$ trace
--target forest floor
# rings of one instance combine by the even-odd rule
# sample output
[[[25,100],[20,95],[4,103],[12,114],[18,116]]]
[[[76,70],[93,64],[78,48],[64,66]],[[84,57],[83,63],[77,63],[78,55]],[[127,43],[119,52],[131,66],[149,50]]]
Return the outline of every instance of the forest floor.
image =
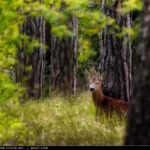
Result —
[[[54,146],[61,145],[102,145],[106,146],[111,145],[122,145],[124,136],[125,125],[125,121],[119,123],[117,116],[115,116],[112,118],[108,118],[102,113],[100,122],[95,122],[95,108],[93,104],[90,92],[84,92],[78,96],[76,100],[70,99],[65,99],[59,96],[53,96],[53,98],[36,101],[32,100],[22,105],[16,104],[10,101],[5,106],[0,113],[0,118],[2,121],[0,127],[1,132],[0,135],[0,145],[18,145],[27,146],[40,145],[46,146],[56,145]]]

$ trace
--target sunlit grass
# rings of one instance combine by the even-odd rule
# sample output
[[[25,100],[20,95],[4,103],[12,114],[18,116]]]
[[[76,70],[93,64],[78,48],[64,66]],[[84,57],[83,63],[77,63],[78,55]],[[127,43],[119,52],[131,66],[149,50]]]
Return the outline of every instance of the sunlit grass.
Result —
[[[16,132],[2,143],[4,145],[119,145],[123,144],[124,128],[125,122],[119,122],[117,117],[115,116],[112,118],[108,118],[103,114],[102,114],[100,122],[95,122],[95,109],[89,92],[85,92],[79,96],[75,99],[66,99],[59,97],[61,96],[56,96],[52,98],[39,101],[30,101],[20,106],[19,105],[15,107],[11,104],[8,105],[9,110],[8,115],[13,117],[18,118],[18,120],[24,124],[12,132]]]

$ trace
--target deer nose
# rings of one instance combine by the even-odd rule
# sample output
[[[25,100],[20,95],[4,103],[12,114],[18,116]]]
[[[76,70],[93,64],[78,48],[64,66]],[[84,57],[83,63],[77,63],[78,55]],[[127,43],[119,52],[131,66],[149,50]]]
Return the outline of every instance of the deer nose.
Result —
[[[91,93],[92,92],[96,90],[94,88],[90,88]]]

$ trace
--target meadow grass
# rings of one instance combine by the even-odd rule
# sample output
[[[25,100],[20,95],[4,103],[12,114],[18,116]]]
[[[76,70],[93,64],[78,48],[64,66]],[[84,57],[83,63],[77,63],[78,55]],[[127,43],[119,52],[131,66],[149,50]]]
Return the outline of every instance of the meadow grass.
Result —
[[[120,122],[117,116],[114,116],[108,119],[102,112],[100,121],[98,122],[95,121],[95,108],[93,104],[90,92],[85,92],[81,94],[75,99],[71,98],[66,99],[59,96],[53,96],[53,98],[36,101],[31,100],[22,105],[17,105],[10,102],[5,106],[5,112],[7,109],[7,113],[2,113],[4,110],[1,109],[1,114],[0,119],[4,119],[0,126],[0,127],[4,131],[0,133],[0,141],[1,141],[0,145],[56,145],[54,146],[61,145],[84,145],[88,146],[99,145],[103,146],[114,145],[122,145],[124,139],[125,121]]]

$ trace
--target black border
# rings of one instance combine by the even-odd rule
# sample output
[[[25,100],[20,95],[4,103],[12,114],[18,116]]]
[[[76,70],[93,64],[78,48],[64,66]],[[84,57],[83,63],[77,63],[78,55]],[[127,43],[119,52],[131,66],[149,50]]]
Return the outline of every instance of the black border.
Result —
[[[105,149],[110,148],[119,149],[117,148],[121,149],[126,148],[124,149],[129,149],[130,147],[132,148],[136,147],[135,148],[141,147],[140,148],[148,147],[149,149],[150,145],[130,145],[128,146],[0,146],[0,150],[10,150],[8,149],[13,150],[27,150],[25,149],[30,150],[42,150],[57,149],[61,148],[66,149],[76,149],[76,150],[81,148],[82,149],[87,149],[85,150],[90,149]]]

